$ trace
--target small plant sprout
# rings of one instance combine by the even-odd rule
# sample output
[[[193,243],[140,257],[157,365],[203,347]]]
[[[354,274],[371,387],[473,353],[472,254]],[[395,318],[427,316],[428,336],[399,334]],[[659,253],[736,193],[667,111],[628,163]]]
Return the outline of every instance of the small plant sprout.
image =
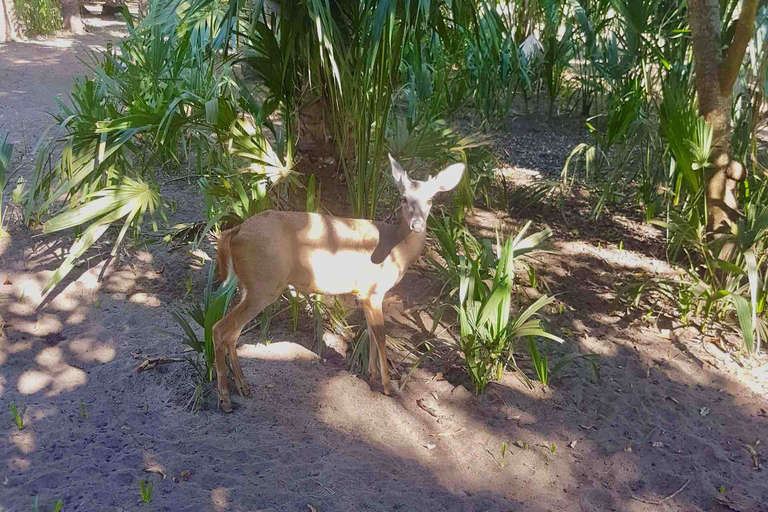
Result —
[[[9,408],[12,413],[16,425],[19,431],[24,429],[22,414],[19,413],[14,402],[9,403]]]
[[[536,272],[534,268],[532,267],[528,267],[528,271],[527,269],[530,284],[531,288],[537,289],[537,284],[538,284]]]
[[[565,367],[577,359],[582,359],[590,363],[593,369],[596,379],[600,381],[600,371],[596,354],[586,354],[575,352],[568,353],[557,359],[550,370],[547,357],[543,354],[540,354],[533,337],[529,338],[529,346],[532,362],[538,378],[544,387],[549,386],[551,379]]]
[[[153,488],[153,484],[151,481],[143,479],[139,481],[141,496],[141,501],[144,503],[150,504],[152,499]]]
[[[500,467],[504,468],[505,464],[505,458],[507,446],[506,442],[502,442],[501,449],[501,460],[499,463]]]
[[[186,289],[186,292],[184,296],[185,300],[191,293],[192,289],[192,276],[190,275],[187,280],[185,285]]]
[[[533,337],[529,338],[531,358],[538,378],[543,386],[547,387],[549,383],[549,371],[547,357],[544,355],[540,355]]]
[[[620,247],[618,247],[620,251],[624,250],[624,241],[622,241],[624,240],[620,241],[619,246]]]
[[[87,420],[88,419],[88,415],[85,408],[85,404],[81,401],[80,403],[79,412],[80,417]]]
[[[39,498],[36,494],[33,498],[33,512],[39,512]],[[59,499],[54,505],[53,512],[60,512],[63,506],[63,501]]]

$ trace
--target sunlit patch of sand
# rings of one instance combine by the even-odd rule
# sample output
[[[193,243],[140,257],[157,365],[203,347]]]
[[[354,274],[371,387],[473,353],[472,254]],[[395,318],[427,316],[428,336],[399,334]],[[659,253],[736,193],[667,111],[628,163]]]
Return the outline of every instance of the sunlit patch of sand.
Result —
[[[277,361],[317,361],[320,356],[298,344],[290,342],[274,342],[267,345],[259,344],[255,345],[251,344],[245,344],[238,347],[237,351],[238,357]]]
[[[115,349],[111,346],[86,338],[71,340],[68,345],[71,352],[77,356],[78,360],[85,362],[90,362],[107,363],[114,360],[116,353]]]
[[[226,510],[229,499],[230,489],[223,487],[219,487],[211,490],[211,499],[213,507],[216,512],[222,512]]]
[[[27,429],[14,432],[10,437],[11,441],[22,454],[27,455],[36,449],[36,442],[34,433]]]

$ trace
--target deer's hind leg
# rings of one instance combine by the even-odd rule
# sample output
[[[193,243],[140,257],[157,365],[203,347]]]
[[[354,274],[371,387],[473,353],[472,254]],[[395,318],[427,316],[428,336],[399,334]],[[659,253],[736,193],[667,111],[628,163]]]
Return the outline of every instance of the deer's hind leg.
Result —
[[[232,408],[227,379],[226,355],[228,354],[232,365],[234,380],[239,392],[243,396],[248,396],[250,392],[242,370],[236,350],[237,341],[245,324],[255,317],[266,307],[276,300],[282,290],[274,291],[270,289],[268,294],[257,286],[245,288],[245,295],[241,302],[226,316],[216,323],[213,330],[216,368],[217,372],[217,383],[222,411],[231,412]]]

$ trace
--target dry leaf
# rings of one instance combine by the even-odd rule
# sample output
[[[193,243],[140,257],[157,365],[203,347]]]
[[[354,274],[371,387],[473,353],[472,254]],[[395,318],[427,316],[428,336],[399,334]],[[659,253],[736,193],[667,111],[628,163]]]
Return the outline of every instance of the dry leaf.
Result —
[[[574,440],[570,442],[568,446],[573,449],[576,445],[578,441],[576,440]]]
[[[317,509],[313,506],[308,504],[307,506],[309,510],[309,512],[317,512]]]
[[[166,478],[166,474],[164,472],[159,466],[155,465],[144,469],[144,472],[151,473],[153,473],[161,475],[164,480]]]
[[[424,402],[424,399],[418,399],[416,402],[419,407],[434,417],[439,418],[440,416],[437,410],[436,410],[428,405]]]
[[[594,425],[588,425],[590,426],[584,425],[579,425],[581,428],[589,430],[595,428]]]
[[[6,285],[11,285],[13,284],[11,280],[10,281],[10,276],[7,276],[6,279],[3,284]]]
[[[659,448],[664,446],[665,445],[661,442],[653,442],[652,445],[655,448]]]
[[[437,446],[434,444],[428,444],[423,446],[429,450],[432,450]]]
[[[700,406],[699,414],[703,417],[707,416],[710,412],[710,410],[708,407],[704,406],[702,406],[701,408]]]
[[[438,396],[436,392],[431,392],[431,394],[434,398],[436,402],[439,402],[439,400]]]
[[[187,481],[189,478],[191,474],[191,471],[189,470],[184,470],[179,473],[179,478],[182,480]]]
[[[760,469],[761,466],[760,466],[757,452],[755,450],[753,447],[747,444],[742,445],[745,447],[750,454],[752,458],[753,462],[753,468],[756,469]]]
[[[266,387],[269,388],[273,388],[276,386],[273,384],[267,384]]]
[[[631,445],[629,445],[623,450],[626,452],[631,453],[633,450]]]

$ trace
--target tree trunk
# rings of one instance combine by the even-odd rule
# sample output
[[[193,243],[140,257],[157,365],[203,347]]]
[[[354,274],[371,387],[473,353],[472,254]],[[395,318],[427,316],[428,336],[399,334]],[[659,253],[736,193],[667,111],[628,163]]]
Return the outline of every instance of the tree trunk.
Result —
[[[78,4],[78,0],[60,0],[61,9],[63,21],[63,28],[77,35],[83,35],[85,32],[84,25],[81,18]]]
[[[0,0],[0,43],[4,43],[16,40],[20,35],[20,32],[14,6],[13,0]]]
[[[146,0],[138,0],[139,16],[142,19],[146,17],[148,13],[148,1]]]
[[[715,146],[711,160],[713,168],[708,177],[707,188],[708,228],[710,232],[727,232],[738,218],[738,182],[744,180],[746,174],[742,165],[730,159],[731,118],[732,92],[749,42],[753,36],[758,0],[742,0],[740,16],[734,31],[734,35],[724,54],[721,50],[726,42],[721,41],[720,0],[689,0],[689,18],[693,42],[695,81],[699,104],[699,113],[713,126]]]

